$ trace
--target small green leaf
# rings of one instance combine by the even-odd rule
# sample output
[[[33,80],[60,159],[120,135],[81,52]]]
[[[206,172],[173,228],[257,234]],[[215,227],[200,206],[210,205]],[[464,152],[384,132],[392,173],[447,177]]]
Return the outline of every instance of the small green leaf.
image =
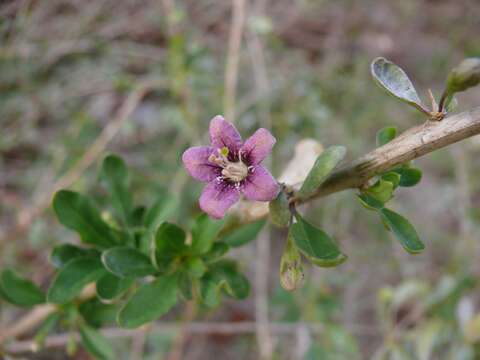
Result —
[[[107,273],[98,280],[96,284],[96,291],[98,296],[103,300],[109,301],[113,300],[121,295],[130,288],[134,281],[134,278],[125,278],[119,277],[111,273]]]
[[[79,329],[80,333],[81,341],[88,353],[98,360],[109,360],[114,358],[115,356],[113,349],[111,345],[108,341],[100,332],[93,328],[87,325],[82,324]]]
[[[248,243],[256,238],[266,222],[266,220],[263,219],[247,224],[240,227],[224,237],[223,236],[223,241],[227,244],[232,247],[237,247],[242,246]]]
[[[371,65],[371,72],[374,79],[380,87],[384,89],[387,93],[414,107],[420,111],[428,115],[428,110],[425,109],[412,83],[404,71],[400,67],[384,58],[375,58]]]
[[[209,307],[215,307],[219,305],[222,290],[224,290],[226,294],[237,299],[243,299],[247,297],[250,291],[250,285],[245,276],[238,271],[237,264],[229,260],[223,260],[214,264],[204,276],[200,279],[200,296],[204,304]]]
[[[214,220],[209,217],[204,213],[197,218],[193,227],[191,231],[192,235],[192,241],[191,250],[193,254],[203,254],[209,251],[217,237],[219,232],[224,224],[224,220]]]
[[[144,217],[144,224],[147,229],[154,231],[177,209],[179,202],[178,197],[172,195],[167,193],[162,195],[157,200],[147,211]]]
[[[155,278],[153,282],[141,286],[120,311],[117,319],[120,326],[128,328],[134,328],[156,319],[168,312],[177,302],[177,277],[174,275]]]
[[[228,252],[230,248],[225,242],[219,241],[214,243],[212,247],[208,253],[204,255],[203,259],[208,262],[214,262],[220,259],[224,254]]]
[[[184,300],[188,301],[193,299],[193,293],[192,288],[193,284],[191,278],[188,274],[184,272],[180,272],[178,276],[178,289],[181,296]]]
[[[396,189],[400,184],[401,177],[399,173],[392,171],[386,173],[381,176],[382,180],[392,183],[394,189]]]
[[[102,261],[106,269],[110,272],[120,277],[126,278],[127,277],[142,277],[154,274],[156,270],[153,266],[148,256],[133,248],[129,247],[114,247],[102,253]]]
[[[57,268],[61,268],[72,259],[80,257],[84,257],[89,256],[98,257],[100,253],[96,250],[92,249],[86,249],[69,244],[62,244],[55,247],[52,251],[50,255],[50,262]]]
[[[366,194],[370,196],[383,203],[388,202],[392,198],[394,190],[394,185],[390,181],[386,181],[380,178],[374,185],[363,191]]]
[[[384,207],[384,203],[364,193],[362,193],[357,195],[357,197],[360,202],[363,206],[369,210],[371,210],[376,211],[381,209]]]
[[[416,231],[409,221],[400,215],[386,208],[379,211],[382,217],[382,218],[405,249],[407,252],[414,254],[418,253],[424,250],[425,246],[420,240]]]
[[[403,167],[401,168],[393,170],[398,173],[400,175],[400,179],[399,186],[404,187],[411,187],[417,185],[421,180],[422,176],[422,172],[420,169],[411,167]]]
[[[8,268],[2,271],[0,278],[0,285],[1,291],[5,296],[5,300],[15,305],[23,307],[31,307],[35,305],[45,303],[45,294],[31,281],[20,276]]]
[[[130,183],[128,170],[123,160],[119,157],[115,155],[107,155],[103,161],[100,176],[101,180],[105,183],[110,193],[113,206],[127,224],[131,224],[132,201],[129,189]]]
[[[115,245],[117,242],[108,225],[101,217],[99,213],[88,198],[75,192],[66,190],[61,190],[56,193],[53,200],[53,207],[59,221],[65,226],[77,232],[80,235],[82,242],[103,247],[109,247]]]
[[[449,94],[455,94],[453,93],[464,91],[480,83],[480,58],[465,58],[459,65],[453,69],[448,76],[447,80],[446,91]]]
[[[347,257],[340,252],[337,245],[333,239],[329,237],[326,233],[310,224],[297,214],[296,216],[297,222],[290,227],[289,236],[292,236],[298,249],[315,265],[323,267],[330,267],[339,265],[345,261]]]
[[[44,345],[45,339],[58,323],[61,317],[59,313],[57,312],[53,312],[55,313],[50,314],[43,322],[37,331],[34,338],[34,341],[38,348],[42,348]]]
[[[75,258],[69,262],[58,272],[49,289],[47,295],[48,302],[61,304],[70,301],[81,292],[84,286],[99,279],[101,277],[106,274],[106,270],[103,267],[99,258],[89,257]]]
[[[162,271],[167,271],[174,258],[180,256],[187,254],[190,248],[185,244],[186,236],[185,232],[179,226],[166,222],[164,222],[157,230],[154,241],[153,256],[156,268]]]
[[[195,257],[196,258],[190,258],[186,260],[184,265],[186,270],[191,276],[195,278],[199,278],[203,276],[207,269],[203,261],[199,258]]]
[[[271,222],[275,225],[279,227],[287,227],[289,224],[291,218],[291,214],[289,208],[289,204],[286,195],[284,191],[280,191],[276,199],[272,200],[269,204],[269,215]]]
[[[298,198],[305,199],[312,195],[327,178],[328,176],[345,156],[346,152],[346,148],[343,146],[332,146],[325,150],[319,155],[301,187],[298,193]]]
[[[302,261],[300,254],[297,248],[294,243],[294,240],[290,232],[287,241],[286,246],[281,258],[280,267],[280,281],[281,285],[285,290],[289,291],[293,291],[302,286],[303,284],[304,277]]]
[[[85,321],[91,326],[98,328],[109,325],[114,325],[116,321],[116,318],[119,308],[118,304],[110,304],[104,303],[97,298],[92,298],[82,303],[78,307],[79,312]]]
[[[378,147],[382,146],[393,140],[396,136],[397,130],[395,127],[385,127],[378,131],[376,135],[376,143]]]

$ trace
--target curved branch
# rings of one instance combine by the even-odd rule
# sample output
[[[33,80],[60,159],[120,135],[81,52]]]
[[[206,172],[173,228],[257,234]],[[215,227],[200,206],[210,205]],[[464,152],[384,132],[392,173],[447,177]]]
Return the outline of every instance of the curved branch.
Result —
[[[417,126],[406,131],[390,142],[372,151],[334,172],[318,189],[310,198],[301,200],[293,198],[296,203],[308,202],[313,199],[348,189],[359,188],[369,179],[376,175],[408,161],[418,158],[431,152],[476,135],[480,133],[480,106],[469,111],[448,117],[438,122],[429,121],[422,125]]]

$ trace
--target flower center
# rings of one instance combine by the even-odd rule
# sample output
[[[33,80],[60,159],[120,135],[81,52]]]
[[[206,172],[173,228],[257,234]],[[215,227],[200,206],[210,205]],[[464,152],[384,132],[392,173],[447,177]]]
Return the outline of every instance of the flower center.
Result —
[[[230,180],[233,182],[238,183],[245,179],[248,175],[249,167],[242,162],[241,152],[239,152],[239,159],[236,163],[228,160],[228,156],[229,150],[225,147],[217,150],[218,155],[212,154],[209,156],[208,160],[222,168],[221,175],[222,173],[222,178]]]

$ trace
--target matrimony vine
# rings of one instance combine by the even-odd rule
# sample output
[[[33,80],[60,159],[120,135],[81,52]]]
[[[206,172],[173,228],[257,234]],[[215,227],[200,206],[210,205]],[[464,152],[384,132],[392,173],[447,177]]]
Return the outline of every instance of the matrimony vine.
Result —
[[[360,180],[350,181],[347,176],[354,176],[359,167],[339,167],[347,152],[344,146],[331,146],[320,154],[302,184],[279,184],[261,162],[269,155],[276,140],[268,130],[261,128],[244,142],[235,127],[221,116],[215,116],[210,123],[210,146],[192,147],[183,152],[182,161],[187,171],[194,179],[207,183],[198,201],[202,212],[186,229],[168,221],[179,200],[167,192],[160,200],[146,206],[133,204],[128,169],[123,160],[115,155],[107,155],[103,161],[99,177],[109,194],[109,208],[99,211],[90,197],[70,190],[61,190],[53,197],[53,210],[60,223],[78,234],[82,245],[62,244],[55,246],[51,252],[50,261],[56,272],[47,292],[11,269],[4,269],[0,275],[0,299],[24,309],[51,304],[38,320],[34,341],[40,348],[53,330],[79,331],[82,346],[96,359],[113,359],[115,355],[109,341],[97,330],[106,324],[116,322],[120,327],[135,328],[153,321],[166,314],[181,300],[193,300],[206,307],[217,307],[225,296],[243,300],[249,295],[250,285],[239,264],[226,256],[232,248],[243,246],[256,238],[266,222],[263,216],[244,224],[229,208],[243,197],[253,201],[269,202],[269,218],[272,224],[287,229],[285,247],[280,263],[280,284],[290,292],[302,285],[304,259],[319,267],[334,267],[348,260],[334,238],[304,218],[298,206],[316,197],[327,184],[336,191],[356,187],[356,198],[367,209],[378,215],[383,224],[409,253],[420,253],[425,247],[412,224],[405,218],[385,206],[400,187],[412,187],[420,182],[423,173],[409,161],[399,161],[374,173],[368,172]],[[456,104],[455,94],[480,83],[480,58],[466,59],[450,73],[438,105],[429,90],[431,108],[426,108],[409,78],[401,68],[382,57],[372,61],[371,72],[376,82],[391,95],[410,105],[426,115],[428,123],[442,124]],[[388,126],[377,133],[377,151],[389,146],[400,145],[408,139],[408,134],[397,137],[396,129]],[[442,135],[450,137],[444,146],[480,132],[480,127],[469,132],[462,128],[460,136]],[[344,178],[351,185],[335,188],[335,183]],[[0,331],[0,342],[9,341]],[[67,348],[70,354],[76,351],[73,345]]]

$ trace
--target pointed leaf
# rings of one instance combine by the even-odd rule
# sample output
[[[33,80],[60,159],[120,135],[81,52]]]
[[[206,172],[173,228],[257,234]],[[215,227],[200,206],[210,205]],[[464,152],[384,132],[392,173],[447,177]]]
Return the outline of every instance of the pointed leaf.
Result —
[[[416,108],[422,112],[428,114],[428,111],[424,109],[424,107],[412,83],[404,71],[400,67],[384,58],[379,57],[374,60],[371,65],[371,72],[374,79],[380,87],[384,89],[387,93]]]
[[[420,252],[424,250],[425,246],[420,240],[416,231],[412,224],[406,219],[400,215],[386,208],[379,211],[383,219],[404,248],[410,253],[415,254]]]
[[[153,282],[141,286],[121,310],[118,316],[118,322],[120,326],[128,328],[134,328],[142,325],[148,322],[155,320],[169,311],[177,303],[177,277],[173,275],[156,278]]]
[[[81,341],[88,353],[98,360],[109,360],[114,359],[115,355],[113,349],[111,345],[108,341],[100,332],[93,328],[87,325],[83,324],[79,327]]]
[[[245,245],[251,241],[256,239],[259,233],[264,226],[267,220],[262,219],[251,223],[247,224],[240,227],[224,237],[223,236],[223,241],[227,244],[232,247],[237,247]]]
[[[327,178],[328,176],[345,156],[346,152],[346,148],[343,146],[332,146],[325,150],[319,155],[301,187],[298,193],[299,198],[304,199],[312,195]]]
[[[127,224],[131,224],[132,201],[129,189],[130,183],[128,170],[123,160],[119,157],[115,155],[108,155],[103,161],[100,176],[102,180],[106,185],[109,191],[113,205],[119,214]]]
[[[15,305],[23,307],[31,307],[35,305],[45,303],[45,295],[40,288],[31,281],[20,276],[11,270],[7,269],[2,271],[0,278],[0,285],[1,291],[5,296],[5,300]]]
[[[297,222],[292,225],[289,231],[294,240],[297,247],[311,262],[318,266],[325,267],[337,266],[345,261],[347,257],[341,253],[333,239],[329,237],[326,233],[310,224],[297,214],[296,216]]]
[[[378,147],[382,146],[393,140],[396,136],[397,130],[395,127],[385,127],[378,131],[376,135],[376,143]]]
[[[58,273],[50,286],[47,295],[48,302],[61,304],[69,301],[76,297],[82,290],[84,286],[99,279],[101,277],[107,273],[102,264],[100,258],[86,257],[74,259],[67,263]]]
[[[99,213],[88,198],[72,191],[62,190],[56,193],[53,200],[53,207],[59,221],[65,226],[75,231],[80,235],[82,242],[104,247],[109,247],[115,245],[117,241],[113,235],[109,227],[101,217]]]
[[[102,253],[102,261],[106,269],[110,272],[120,277],[126,278],[127,277],[142,277],[154,274],[156,270],[153,266],[148,256],[133,248],[127,247],[114,247]]]
[[[111,273],[107,273],[98,280],[96,284],[96,291],[99,298],[103,300],[109,301],[113,300],[121,295],[127,291],[131,286],[134,282],[134,278],[122,278],[115,275]]]

